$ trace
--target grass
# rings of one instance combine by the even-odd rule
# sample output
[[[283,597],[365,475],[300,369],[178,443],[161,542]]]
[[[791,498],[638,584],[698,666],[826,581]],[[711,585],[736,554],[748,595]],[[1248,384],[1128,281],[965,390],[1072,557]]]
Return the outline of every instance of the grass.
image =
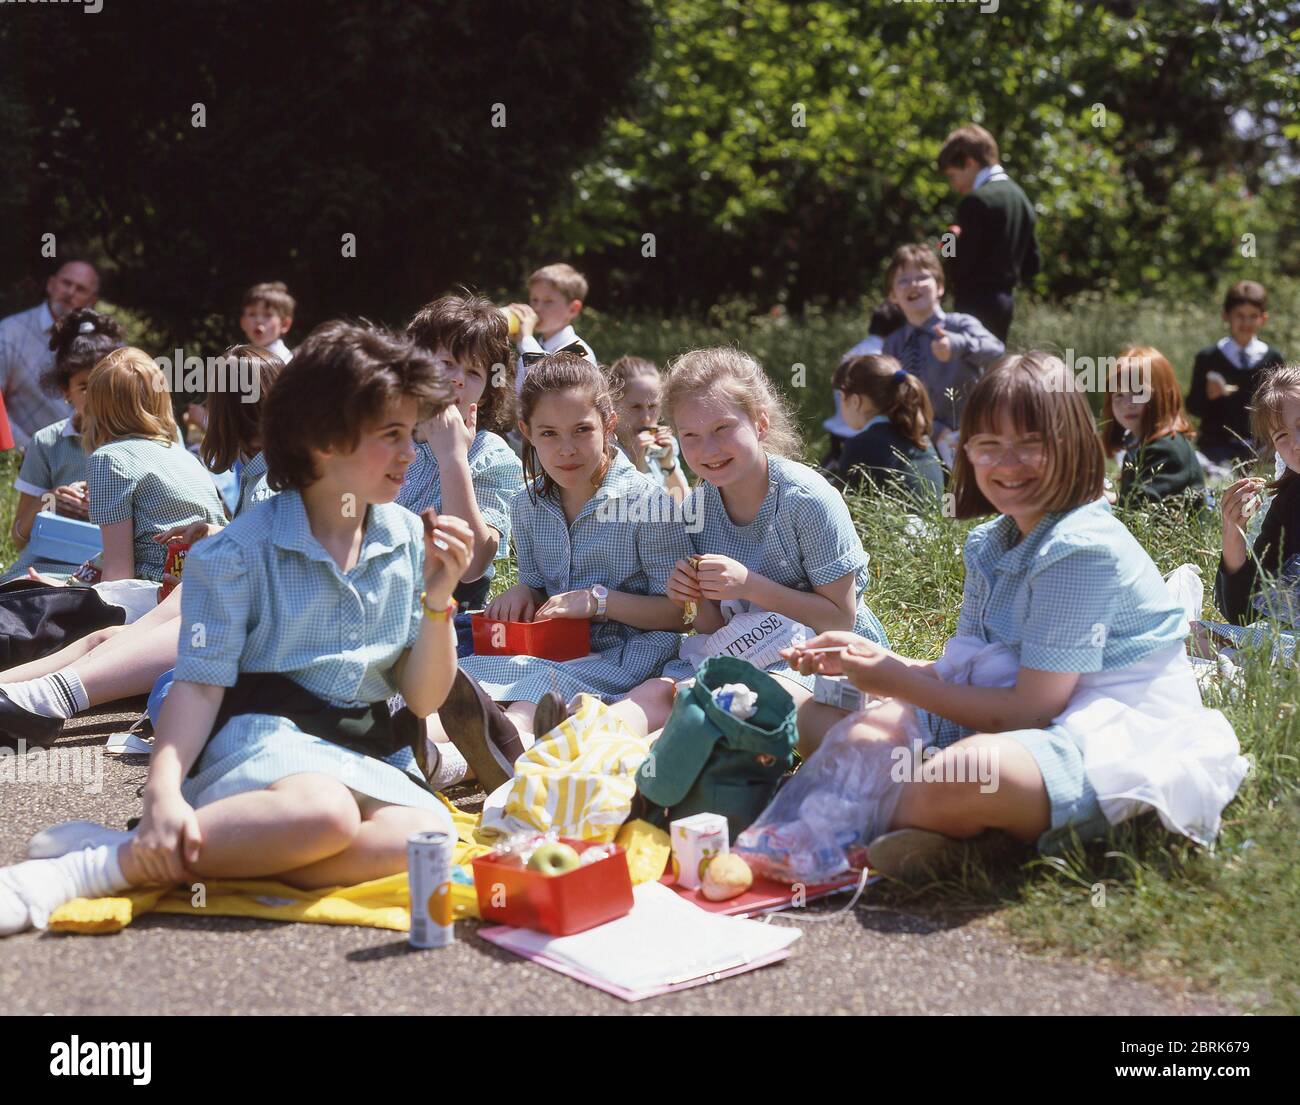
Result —
[[[1109,840],[1015,870],[974,871],[961,883],[912,895],[890,890],[887,897],[915,908],[968,908],[989,913],[1025,947],[1107,961],[1144,975],[1208,985],[1249,1011],[1300,1013],[1300,958],[1292,954],[1294,919],[1300,915],[1300,870],[1295,861],[1295,843],[1300,829],[1300,670],[1274,669],[1260,658],[1245,663],[1243,688],[1231,698],[1213,692],[1208,704],[1223,709],[1255,767],[1226,812],[1222,836],[1213,855],[1163,831],[1150,817],[1121,826]],[[757,355],[795,402],[813,459],[825,441],[819,424],[830,410],[828,376],[841,353],[863,335],[862,317],[846,314],[756,318],[741,304],[726,304],[701,321],[585,318],[580,330],[607,360],[628,351],[665,361],[673,355],[703,345],[735,343]],[[887,499],[851,499],[850,506],[871,560],[869,601],[901,653],[934,659],[955,627],[962,590],[961,547],[969,524],[942,517],[936,508],[922,537],[905,529],[905,514]],[[1139,341],[1159,347],[1186,378],[1194,352],[1223,333],[1212,306],[1146,303],[1129,307],[1087,302],[1066,307],[1022,306],[1013,331],[1014,347],[1044,346],[1082,356],[1114,355],[1126,343]],[[1186,561],[1201,566],[1209,591],[1220,549],[1217,518],[1178,519],[1136,512],[1124,518],[1164,574]],[[1274,319],[1264,336],[1285,351],[1300,352],[1300,286],[1272,289]],[[14,503],[15,455],[0,456],[0,471],[10,492],[0,496],[0,562],[15,555],[7,539]],[[513,581],[512,565],[503,565],[498,588]]]

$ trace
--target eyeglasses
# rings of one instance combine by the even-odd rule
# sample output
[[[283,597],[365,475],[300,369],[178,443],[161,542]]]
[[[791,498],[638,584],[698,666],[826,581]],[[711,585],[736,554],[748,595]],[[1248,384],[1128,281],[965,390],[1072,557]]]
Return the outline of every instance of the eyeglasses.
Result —
[[[896,288],[904,289],[916,285],[923,284],[936,278],[930,272],[915,276],[900,276],[895,279],[894,284]]]
[[[1022,442],[1009,444],[997,441],[995,442],[984,442],[966,443],[964,447],[968,459],[977,467],[991,467],[999,463],[1009,453],[1013,456],[1015,461],[1023,466],[1036,468],[1041,466],[1045,458],[1045,444],[1041,442]]]

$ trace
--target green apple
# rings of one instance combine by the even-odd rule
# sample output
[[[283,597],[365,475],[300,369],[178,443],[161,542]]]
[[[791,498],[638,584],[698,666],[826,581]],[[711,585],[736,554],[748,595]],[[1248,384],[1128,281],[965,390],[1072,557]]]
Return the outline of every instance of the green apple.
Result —
[[[549,842],[541,845],[534,850],[527,864],[528,868],[548,876],[556,876],[577,869],[581,863],[579,853],[568,844],[557,842]]]

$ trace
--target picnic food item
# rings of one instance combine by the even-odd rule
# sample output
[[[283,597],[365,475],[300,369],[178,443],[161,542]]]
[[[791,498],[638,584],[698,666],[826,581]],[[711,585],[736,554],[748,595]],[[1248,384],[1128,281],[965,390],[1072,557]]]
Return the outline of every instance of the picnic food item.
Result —
[[[513,339],[517,338],[520,332],[520,321],[518,315],[507,307],[498,308],[507,321],[509,338]]]
[[[408,878],[410,898],[410,945],[422,949],[445,947],[454,942],[454,934],[451,889],[452,863],[456,840],[455,835],[441,830],[414,834],[408,841]]]
[[[168,549],[163,571],[165,577],[159,592],[159,599],[160,603],[181,582],[184,561],[191,547],[190,543],[179,541],[173,541],[168,544]],[[166,579],[169,575],[175,579]]]
[[[689,625],[693,624],[698,614],[698,607],[695,601],[689,600],[684,603],[683,610],[683,620],[684,624]],[[701,557],[697,555],[689,558],[689,562],[693,570],[698,570]]]
[[[734,716],[744,720],[752,717],[757,710],[758,694],[743,683],[729,683],[716,688],[712,693],[713,701],[722,709]]]
[[[728,853],[715,857],[705,868],[701,890],[704,896],[711,901],[725,901],[738,896],[750,888],[753,882],[753,875],[747,863],[738,854]]]
[[[719,814],[705,812],[671,821],[670,836],[673,852],[673,863],[678,885],[690,889],[701,887],[706,870],[714,859],[729,852],[729,826],[726,818]]]
[[[1227,383],[1226,378],[1220,373],[1216,371],[1209,371],[1206,376],[1206,380],[1217,384],[1221,390],[1223,396],[1231,395],[1239,390],[1239,385],[1235,385]]]
[[[548,842],[536,848],[528,861],[528,868],[548,876],[557,876],[577,868],[582,864],[579,855],[570,845],[559,842]]]

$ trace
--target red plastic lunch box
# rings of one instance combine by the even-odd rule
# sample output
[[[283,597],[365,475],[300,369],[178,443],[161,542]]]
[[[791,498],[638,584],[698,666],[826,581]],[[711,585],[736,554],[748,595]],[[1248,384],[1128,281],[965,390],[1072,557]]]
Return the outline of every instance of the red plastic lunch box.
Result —
[[[549,618],[533,622],[502,621],[491,619],[482,613],[471,616],[474,655],[524,655],[560,661],[575,659],[589,655],[590,650],[590,619]]]
[[[481,919],[562,936],[581,932],[628,914],[633,906],[632,886],[624,849],[616,845],[614,854],[560,875],[549,876],[527,868],[516,857],[480,856],[472,862]],[[599,844],[592,841],[562,839],[580,853]]]

